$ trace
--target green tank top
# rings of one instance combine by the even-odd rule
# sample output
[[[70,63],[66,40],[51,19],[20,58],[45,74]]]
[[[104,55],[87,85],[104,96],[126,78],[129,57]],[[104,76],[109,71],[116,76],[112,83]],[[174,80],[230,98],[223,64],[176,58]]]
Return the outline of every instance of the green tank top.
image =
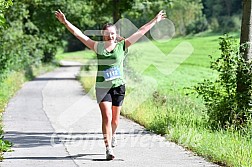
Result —
[[[125,82],[123,74],[123,61],[125,57],[125,41],[123,40],[119,42],[118,42],[115,47],[111,52],[106,51],[105,47],[104,46],[105,42],[99,42],[97,45],[97,55],[98,67],[96,79],[96,87],[99,88],[113,88],[125,84]]]

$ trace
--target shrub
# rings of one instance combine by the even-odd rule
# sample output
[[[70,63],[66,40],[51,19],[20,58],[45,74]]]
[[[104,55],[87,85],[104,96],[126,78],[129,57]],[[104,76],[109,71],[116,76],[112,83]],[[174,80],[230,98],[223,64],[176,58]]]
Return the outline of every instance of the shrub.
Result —
[[[218,77],[215,81],[205,80],[201,83],[198,83],[194,88],[200,97],[201,96],[204,100],[205,104],[209,118],[209,122],[212,128],[219,128],[217,127],[226,128],[232,126],[236,128],[240,128],[245,126],[249,121],[251,117],[250,107],[249,102],[250,104],[252,82],[251,67],[251,63],[245,60],[239,53],[239,45],[235,44],[238,43],[230,36],[226,35],[226,36],[220,38],[220,43],[221,56],[216,60],[211,63],[211,69],[215,70],[219,73]]]
[[[203,17],[201,17],[198,19],[194,21],[188,25],[186,27],[186,34],[194,34],[205,31],[208,29],[208,23],[205,17],[201,16]]]
[[[225,33],[235,31],[240,31],[241,27],[241,16],[239,15],[235,15],[231,16],[222,16],[217,19],[218,18],[215,18],[211,19],[210,24],[212,30],[216,32],[220,32]]]

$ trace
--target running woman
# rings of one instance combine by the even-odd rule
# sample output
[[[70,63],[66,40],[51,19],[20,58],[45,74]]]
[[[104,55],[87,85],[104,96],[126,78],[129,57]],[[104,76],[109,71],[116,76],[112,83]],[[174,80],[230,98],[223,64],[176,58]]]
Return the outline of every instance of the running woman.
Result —
[[[116,25],[108,23],[104,25],[102,30],[103,40],[102,42],[94,41],[84,34],[76,27],[67,20],[64,14],[59,10],[55,11],[55,15],[58,20],[77,38],[85,45],[90,49],[96,52],[97,56],[98,64],[98,69],[96,79],[96,98],[101,112],[102,118],[102,129],[106,151],[106,160],[113,160],[115,157],[112,147],[116,146],[115,133],[118,126],[120,113],[124,98],[125,94],[125,83],[123,75],[123,62],[127,48],[136,42],[157,23],[165,18],[166,16],[165,12],[161,10],[153,19],[144,25],[136,32],[126,39],[120,38],[117,32]]]

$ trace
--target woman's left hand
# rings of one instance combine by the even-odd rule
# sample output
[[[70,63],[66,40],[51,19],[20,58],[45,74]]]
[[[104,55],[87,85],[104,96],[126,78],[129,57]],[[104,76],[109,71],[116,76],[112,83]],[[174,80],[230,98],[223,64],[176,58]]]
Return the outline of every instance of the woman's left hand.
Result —
[[[165,19],[166,17],[166,13],[162,10],[156,15],[155,19],[157,23],[158,22]]]
[[[66,18],[64,14],[64,13],[61,12],[61,10],[57,10],[59,11],[55,11],[55,15],[56,17],[61,23],[66,24],[67,19]]]

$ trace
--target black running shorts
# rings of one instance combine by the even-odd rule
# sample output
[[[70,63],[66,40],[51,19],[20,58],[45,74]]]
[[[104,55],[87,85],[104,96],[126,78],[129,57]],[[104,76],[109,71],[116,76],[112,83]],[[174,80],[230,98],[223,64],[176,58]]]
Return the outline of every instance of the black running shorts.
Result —
[[[121,86],[113,88],[96,88],[96,95],[97,103],[108,101],[108,102],[112,102],[112,105],[115,106],[121,106],[123,102],[125,94],[125,85],[121,85]]]

